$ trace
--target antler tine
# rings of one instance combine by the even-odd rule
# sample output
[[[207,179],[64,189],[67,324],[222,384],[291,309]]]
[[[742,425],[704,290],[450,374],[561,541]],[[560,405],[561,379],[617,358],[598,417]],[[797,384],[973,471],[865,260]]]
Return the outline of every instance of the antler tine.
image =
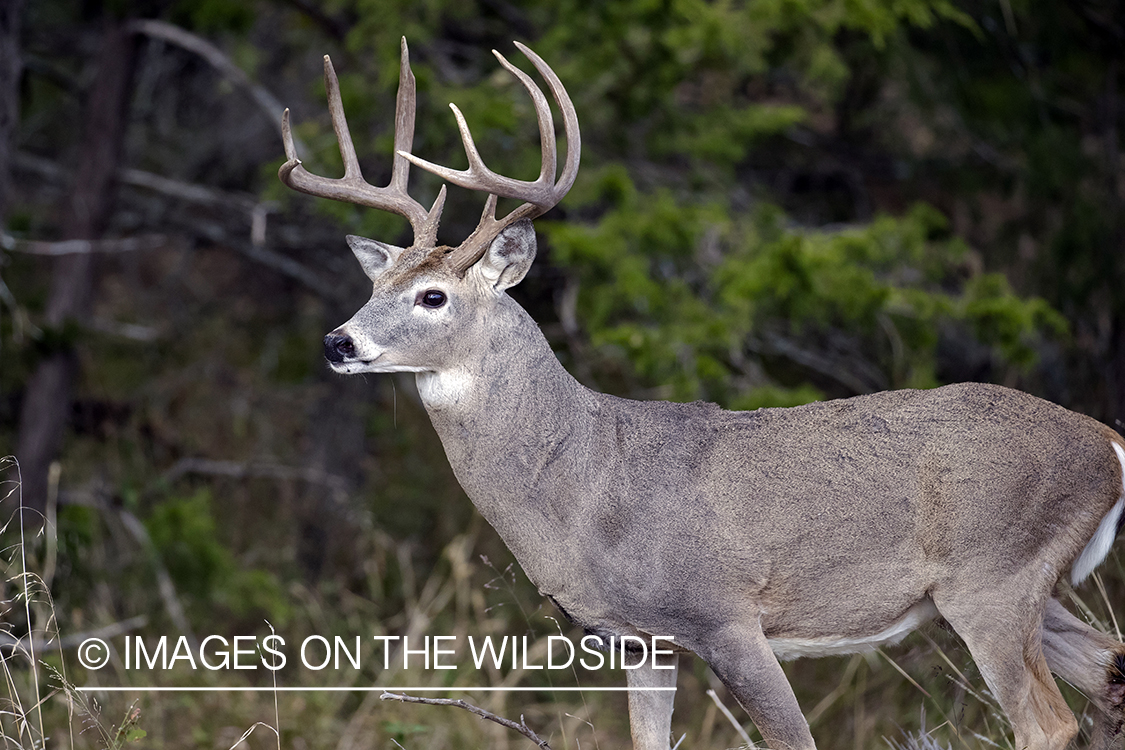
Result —
[[[399,152],[409,153],[412,148],[415,124],[416,108],[416,82],[410,64],[406,38],[402,37],[400,47],[400,75],[396,103],[394,151],[391,185],[405,192],[407,187],[410,164]]]
[[[290,112],[289,108],[285,108],[283,112],[282,125],[282,131],[283,145],[287,161],[283,168],[292,164],[294,167],[300,164],[291,130],[290,119]]]
[[[556,169],[556,142],[550,108],[545,96],[532,79],[505,59],[498,51],[492,51],[501,64],[521,82],[533,100],[540,132],[542,148],[541,171],[538,179],[532,182],[505,177],[494,172],[487,167],[480,155],[463,114],[454,103],[449,105],[455,117],[469,165],[466,170],[456,170],[436,164],[404,152],[400,153],[416,165],[429,171],[458,186],[478,190],[485,190],[503,197],[529,200],[538,205],[552,206],[551,199]]]
[[[513,65],[498,51],[492,50],[494,55],[504,68],[520,81],[533,99],[541,140],[542,155],[540,176],[536,182],[553,186],[557,168],[557,150],[553,119],[545,96],[531,78]]]
[[[567,140],[567,157],[562,174],[555,186],[555,191],[560,193],[559,200],[569,191],[576,179],[580,163],[581,147],[580,129],[575,108],[561,81],[547,63],[526,45],[516,41],[515,45],[530,61],[547,83],[563,118],[564,130]]]
[[[445,197],[444,185],[429,212],[407,193],[409,162],[398,155],[412,147],[415,112],[415,81],[410,69],[406,42],[402,40],[400,83],[396,104],[395,154],[391,180],[387,187],[377,187],[369,184],[363,178],[343,108],[338,79],[328,55],[324,57],[325,82],[331,116],[345,170],[344,177],[336,179],[314,175],[307,171],[296,154],[291,132],[288,109],[283,116],[283,139],[287,160],[279,170],[279,178],[290,188],[312,195],[356,204],[396,213],[410,220],[415,236],[415,244],[433,246],[436,242],[437,227]]]
[[[363,182],[362,175],[353,141],[351,137],[343,107],[338,78],[328,55],[324,55],[324,77],[328,100],[330,115],[345,171],[344,180]]]
[[[477,228],[449,257],[450,262],[461,275],[482,256],[490,242],[507,226],[523,219],[532,219],[544,213],[557,204],[573,185],[580,158],[580,137],[576,113],[569,97],[557,76],[541,58],[524,45],[517,42],[517,46],[528,58],[546,81],[562,113],[567,141],[567,159],[562,178],[555,184],[557,149],[552,116],[546,97],[532,79],[510,63],[499,52],[493,51],[500,63],[520,81],[533,99],[541,138],[542,157],[540,177],[534,181],[524,181],[498,175],[487,167],[480,156],[463,115],[455,105],[450,105],[456,119],[469,165],[466,170],[454,170],[422,159],[404,151],[398,151],[400,156],[458,186],[491,193]],[[527,201],[502,219],[495,219],[496,196],[519,199]]]

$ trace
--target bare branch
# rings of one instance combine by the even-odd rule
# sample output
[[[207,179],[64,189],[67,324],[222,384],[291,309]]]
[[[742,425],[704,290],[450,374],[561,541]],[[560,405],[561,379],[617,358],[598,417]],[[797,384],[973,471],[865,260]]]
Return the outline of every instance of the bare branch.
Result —
[[[162,235],[145,235],[134,237],[95,240],[75,239],[55,242],[18,240],[6,234],[0,234],[0,246],[9,251],[36,255],[55,256],[97,253],[111,253],[153,250],[165,247],[170,243],[169,237]]]
[[[483,718],[518,732],[526,737],[544,750],[550,750],[550,745],[527,726],[522,715],[519,723],[495,714],[459,699],[428,698],[385,692],[380,695],[380,700],[394,700],[407,703],[416,703],[457,707],[466,710]]]
[[[177,461],[163,476],[163,480],[170,481],[188,474],[231,477],[236,479],[255,478],[264,478],[289,481],[296,480],[327,487],[338,500],[346,493],[347,482],[342,477],[313,469],[292,467],[274,463],[229,461],[200,458],[184,458]]]
[[[249,214],[251,221],[251,242],[245,243],[226,236],[218,237],[203,233],[210,241],[229,245],[253,260],[296,280],[323,297],[334,298],[338,292],[334,286],[300,263],[264,246],[264,216],[272,205],[246,193],[235,193],[173,179],[136,169],[123,169],[118,172],[118,178],[122,183],[147,189],[184,202],[213,207],[230,209]],[[66,170],[52,161],[26,153],[17,153],[13,162],[17,167],[52,181],[65,181],[68,177]],[[67,252],[100,251],[96,248],[69,247],[69,243],[24,243],[4,235],[0,235],[0,246],[9,249],[37,254],[55,255]],[[120,247],[116,250],[153,249],[148,247],[142,248]],[[68,245],[62,248],[54,247],[61,244]],[[32,249],[22,249],[30,244]]]
[[[117,176],[123,183],[152,190],[156,192],[188,202],[209,205],[232,206],[242,211],[253,212],[261,202],[254,195],[219,190],[205,186],[173,179],[157,174],[135,169],[122,169]]]
[[[17,152],[13,155],[12,164],[13,168],[33,173],[47,180],[55,182],[63,182],[70,178],[69,173],[56,163],[48,159],[26,152]]]
[[[14,339],[18,342],[22,341],[26,332],[34,336],[40,334],[40,329],[32,323],[27,310],[20,305],[2,277],[0,277],[0,303],[9,308],[14,322]]]
[[[95,317],[88,322],[89,328],[98,332],[135,341],[147,343],[156,341],[161,337],[162,333],[160,329],[155,327],[137,324],[121,322],[99,317]]]
[[[247,257],[297,281],[304,285],[321,296],[330,299],[338,297],[337,288],[300,263],[282,254],[251,242],[252,243],[237,243],[235,248]]]
[[[870,364],[856,357],[843,357],[835,358],[805,349],[790,339],[775,333],[767,333],[760,340],[747,342],[747,349],[755,353],[785,357],[791,361],[843,385],[855,394],[871,393],[887,387],[885,376]]]
[[[231,208],[251,214],[261,202],[252,194],[226,191],[170,178],[157,174],[136,169],[127,168],[117,171],[116,178],[120,183],[143,188],[190,203]],[[56,182],[64,182],[70,177],[66,169],[54,162],[25,152],[17,152],[12,162],[16,168],[36,174],[45,179]]]
[[[64,651],[77,646],[89,638],[109,639],[132,631],[145,626],[148,621],[147,615],[139,615],[98,628],[68,635],[58,640],[57,645]],[[5,646],[23,649],[26,638],[18,638],[6,632],[0,632],[0,646]],[[55,646],[56,644],[47,639],[36,637],[34,641],[34,647],[36,651],[44,651]]]
[[[153,19],[133,20],[129,25],[130,30],[154,38],[158,38],[194,53],[202,58],[230,81],[246,90],[275,128],[280,121],[285,107],[265,88],[253,82],[245,72],[230,60],[228,56],[208,40],[170,23]]]

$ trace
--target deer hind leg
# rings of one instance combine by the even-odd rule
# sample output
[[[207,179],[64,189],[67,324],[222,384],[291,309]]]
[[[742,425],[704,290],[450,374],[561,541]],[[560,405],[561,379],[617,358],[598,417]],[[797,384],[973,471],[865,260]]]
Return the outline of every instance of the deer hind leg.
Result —
[[[786,676],[754,617],[754,625],[724,627],[701,639],[702,643],[686,644],[707,662],[747,712],[771,750],[815,750],[815,744],[806,721]]]
[[[965,642],[985,681],[1011,722],[1015,737],[1014,747],[1024,750],[1063,750],[1078,733],[1078,724],[1065,702],[1050,672],[1044,654],[1042,633],[1043,609],[1034,599],[1000,601],[996,591],[976,592],[972,595],[944,596],[935,591],[933,598],[940,613]]]
[[[1085,624],[1052,598],[1047,603],[1042,631],[1043,651],[1051,671],[1088,696],[1096,711],[1089,745],[1092,750],[1112,750],[1119,748],[1125,719],[1125,645]]]
[[[650,659],[644,665],[627,671],[629,719],[634,750],[670,750],[671,722],[675,692],[671,690],[652,690],[652,688],[675,688],[677,672],[677,655],[662,659],[660,666],[670,668],[654,669]]]

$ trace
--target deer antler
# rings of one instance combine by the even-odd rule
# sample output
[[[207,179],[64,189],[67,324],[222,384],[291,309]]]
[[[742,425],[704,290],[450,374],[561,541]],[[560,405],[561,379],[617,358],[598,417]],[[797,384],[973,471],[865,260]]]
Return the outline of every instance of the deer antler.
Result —
[[[498,175],[489,169],[480,157],[462,113],[455,105],[449,104],[456,118],[469,164],[468,170],[455,170],[435,164],[410,154],[407,149],[397,150],[398,156],[461,187],[490,192],[478,226],[468,238],[447,257],[449,261],[461,275],[482,256],[493,239],[506,227],[520,220],[538,217],[557,204],[571,188],[577,174],[580,158],[580,131],[574,106],[557,75],[538,55],[521,43],[515,43],[545,79],[562,114],[567,142],[567,158],[562,175],[556,184],[556,142],[552,115],[546,97],[531,78],[507,61],[499,52],[493,51],[500,63],[521,82],[533,99],[540,132],[542,148],[542,164],[539,178],[534,181],[523,181]],[[501,219],[494,217],[498,196],[525,200],[526,202]]]
[[[434,246],[446,192],[444,184],[429,212],[421,204],[409,196],[407,189],[409,170],[408,153],[412,146],[414,130],[416,101],[415,80],[410,68],[407,44],[404,37],[401,43],[400,79],[396,102],[395,151],[391,179],[388,186],[380,188],[369,184],[363,179],[343,109],[337,77],[328,55],[324,57],[325,82],[331,116],[345,170],[343,178],[335,179],[314,175],[307,171],[297,157],[291,131],[288,108],[284,111],[282,126],[285,151],[288,161],[279,168],[279,178],[289,187],[311,195],[358,204],[395,213],[407,218],[412,226],[417,246]]]

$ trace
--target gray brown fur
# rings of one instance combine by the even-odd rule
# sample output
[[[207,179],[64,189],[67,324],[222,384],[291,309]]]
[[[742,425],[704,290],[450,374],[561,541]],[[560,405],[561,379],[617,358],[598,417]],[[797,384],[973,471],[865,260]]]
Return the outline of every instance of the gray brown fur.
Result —
[[[925,391],[895,391],[786,409],[728,412],[712,404],[632,401],[590,391],[565,372],[533,320],[504,291],[521,280],[535,257],[535,236],[529,220],[505,221],[479,259],[464,269],[427,241],[405,250],[355,236],[347,240],[373,284],[372,298],[350,321],[326,337],[326,355],[337,372],[411,372],[457,478],[483,516],[497,529],[533,582],[578,624],[602,634],[666,636],[706,660],[749,714],[771,748],[814,748],[813,738],[776,658],[864,650],[897,640],[930,617],[942,616],[965,641],[989,687],[1011,720],[1018,749],[1062,750],[1079,730],[1051,675],[1052,671],[1088,695],[1096,711],[1090,745],[1099,750],[1121,747],[1124,646],[1076,619],[1051,594],[1056,583],[1098,534],[1091,566],[1100,561],[1123,485],[1120,436],[1100,423],[1029,395],[992,385],[962,384]],[[628,700],[636,750],[668,750],[673,693],[635,691]],[[628,672],[629,687],[675,686],[675,671],[646,668]]]

